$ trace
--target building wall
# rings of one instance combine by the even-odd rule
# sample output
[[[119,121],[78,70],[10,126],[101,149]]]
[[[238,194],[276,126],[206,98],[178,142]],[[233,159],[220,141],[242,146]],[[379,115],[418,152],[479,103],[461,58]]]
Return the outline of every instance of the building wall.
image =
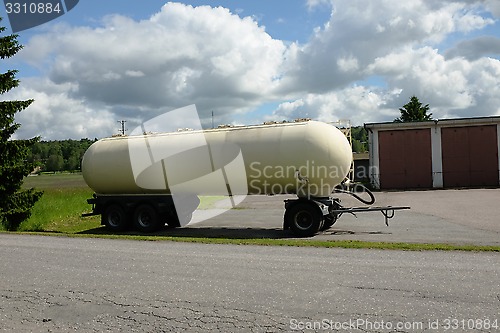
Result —
[[[432,188],[443,188],[443,174],[442,157],[441,159],[442,154],[441,133],[441,127],[435,126],[431,130],[431,138],[432,160]]]
[[[431,188],[481,186],[500,186],[500,117],[487,117],[452,120],[446,120],[412,123],[389,123],[365,124],[369,132],[369,141],[370,149],[369,158],[370,164],[369,171],[371,184],[376,188],[386,189]]]

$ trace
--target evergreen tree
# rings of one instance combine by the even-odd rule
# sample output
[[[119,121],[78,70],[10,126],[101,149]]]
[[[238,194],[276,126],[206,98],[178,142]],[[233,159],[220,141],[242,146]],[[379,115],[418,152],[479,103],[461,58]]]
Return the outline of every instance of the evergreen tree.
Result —
[[[35,164],[27,162],[30,147],[40,140],[38,137],[26,140],[12,140],[11,137],[19,128],[20,124],[15,123],[15,114],[27,108],[34,100],[16,101],[6,101],[4,100],[0,102],[0,222],[7,230],[15,230],[19,227],[20,223],[30,216],[32,208],[36,202],[41,197],[42,193],[33,189],[25,190],[21,189],[23,178],[29,174],[34,168]],[[0,36],[0,59],[5,59],[14,56],[22,47],[17,40],[17,35]],[[9,70],[4,73],[0,73],[0,94],[4,94],[19,85],[19,81],[15,77],[17,70]],[[0,33],[5,31],[6,27],[0,27]]]
[[[394,122],[408,122],[425,121],[432,120],[432,113],[428,114],[427,113],[429,110],[429,103],[424,106],[422,104],[416,96],[412,96],[409,103],[405,104],[402,108],[399,109],[401,114],[399,118],[395,119]]]

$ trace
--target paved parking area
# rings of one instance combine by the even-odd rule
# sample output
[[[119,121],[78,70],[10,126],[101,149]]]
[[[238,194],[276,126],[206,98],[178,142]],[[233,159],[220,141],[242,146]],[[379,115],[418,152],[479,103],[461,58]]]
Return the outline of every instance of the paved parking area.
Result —
[[[397,211],[394,219],[389,221],[389,227],[385,227],[383,215],[378,212],[358,213],[357,217],[347,214],[341,217],[332,228],[313,237],[318,240],[351,240],[403,242],[440,243],[488,245],[500,245],[500,189],[468,189],[466,190],[443,190],[392,192],[375,192],[377,206],[411,206],[411,210]],[[292,238],[292,234],[281,230],[284,209],[283,200],[294,196],[248,196],[239,206],[220,215],[175,231],[175,233],[190,235],[200,235],[204,234],[216,236],[239,237]],[[340,196],[343,206],[363,206],[356,200],[344,194]],[[219,202],[218,208],[224,208],[224,202]]]

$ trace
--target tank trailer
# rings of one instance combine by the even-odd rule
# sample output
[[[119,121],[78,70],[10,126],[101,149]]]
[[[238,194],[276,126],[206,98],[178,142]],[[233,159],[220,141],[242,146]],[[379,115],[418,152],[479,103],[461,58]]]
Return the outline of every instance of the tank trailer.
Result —
[[[95,142],[86,152],[82,161],[82,171],[85,182],[95,193],[87,202],[92,205],[92,212],[82,216],[101,215],[101,223],[113,231],[121,231],[132,227],[141,232],[153,232],[166,225],[173,228],[184,226],[189,223],[200,202],[199,195],[228,195],[234,203],[241,202],[246,195],[262,195],[295,194],[297,198],[285,200],[283,228],[292,231],[297,237],[308,237],[329,228],[345,213],[379,211],[384,215],[386,224],[394,215],[395,210],[406,209],[410,207],[376,207],[371,205],[376,201],[373,194],[364,186],[346,181],[352,162],[351,146],[343,133],[332,125],[316,121],[221,128],[201,131],[187,131],[106,138]],[[348,193],[367,205],[362,207],[343,207],[335,193]],[[363,199],[359,192],[364,192],[370,199]]]

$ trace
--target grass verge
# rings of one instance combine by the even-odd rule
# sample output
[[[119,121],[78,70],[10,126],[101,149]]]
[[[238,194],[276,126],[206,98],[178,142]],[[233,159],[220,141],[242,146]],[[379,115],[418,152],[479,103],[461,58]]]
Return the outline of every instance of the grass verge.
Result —
[[[302,240],[298,239],[281,239],[243,238],[199,237],[169,236],[151,235],[104,234],[106,233],[94,234],[62,233],[43,232],[17,232],[21,234],[83,238],[92,238],[115,239],[142,241],[165,241],[210,244],[252,245],[257,246],[278,246],[301,247],[328,248],[363,249],[395,250],[412,251],[456,251],[479,252],[500,252],[500,246],[459,245],[451,244],[419,243],[409,243],[371,242],[351,240],[331,241],[323,241],[307,239]]]
[[[89,189],[83,188],[49,188],[44,190],[44,194],[34,207],[30,218],[20,225],[19,231],[44,231],[58,233],[76,233],[95,228],[100,227],[100,221],[98,217],[82,218],[80,214],[90,211],[91,206],[87,204],[86,199],[90,198],[93,192]]]

